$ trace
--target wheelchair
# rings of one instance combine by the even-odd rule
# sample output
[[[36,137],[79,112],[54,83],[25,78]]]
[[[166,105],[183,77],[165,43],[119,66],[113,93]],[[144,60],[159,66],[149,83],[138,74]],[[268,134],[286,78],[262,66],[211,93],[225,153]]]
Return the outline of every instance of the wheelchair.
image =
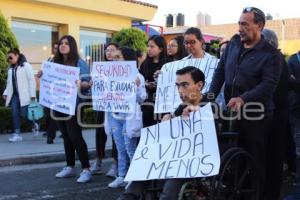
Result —
[[[259,178],[257,166],[252,156],[242,148],[238,147],[238,139],[239,133],[234,131],[232,120],[215,120],[221,160],[219,174],[215,176],[202,178],[194,178],[189,180],[183,184],[179,193],[178,198],[180,200],[255,200],[259,199]],[[160,199],[158,198],[163,188],[158,184],[156,180],[152,180],[151,186],[147,188],[144,192],[142,199],[149,199],[149,195],[152,200]]]

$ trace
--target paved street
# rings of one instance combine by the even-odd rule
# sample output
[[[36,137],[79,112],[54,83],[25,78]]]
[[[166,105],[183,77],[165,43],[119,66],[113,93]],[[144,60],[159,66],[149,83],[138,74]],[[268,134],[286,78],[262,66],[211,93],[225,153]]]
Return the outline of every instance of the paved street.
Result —
[[[110,189],[106,186],[114,179],[101,175],[93,176],[93,182],[86,184],[76,184],[76,178],[59,179],[55,178],[55,174],[65,166],[64,158],[63,142],[61,138],[57,137],[54,144],[48,145],[45,138],[41,135],[34,137],[30,132],[23,134],[23,141],[19,143],[10,143],[6,140],[12,135],[0,135],[0,200],[42,200],[46,199],[63,200],[115,200],[120,194],[123,189]],[[89,150],[91,162],[94,158],[95,148],[95,130],[83,130],[83,135],[87,143]],[[285,182],[282,189],[282,197],[289,193],[292,187],[291,182]],[[110,158],[103,161],[103,171],[107,171],[112,161]],[[111,140],[109,136],[106,148],[108,158],[110,156]],[[81,172],[80,165],[77,161],[77,176]]]
[[[68,200],[112,200],[117,198],[123,189],[110,189],[106,186],[114,179],[101,175],[93,176],[92,182],[85,184],[80,184],[76,183],[76,178],[58,179],[53,175],[63,167],[65,163],[61,162],[62,163],[57,163],[33,165],[28,165],[5,167],[0,167],[0,200],[38,200],[42,199]],[[104,172],[110,167],[111,159],[104,160]],[[81,171],[79,163],[77,163],[77,175]]]

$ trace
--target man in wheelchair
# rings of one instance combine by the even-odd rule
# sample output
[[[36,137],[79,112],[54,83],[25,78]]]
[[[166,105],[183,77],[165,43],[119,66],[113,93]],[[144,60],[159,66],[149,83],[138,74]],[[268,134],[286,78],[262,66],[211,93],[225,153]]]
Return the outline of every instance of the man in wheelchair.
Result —
[[[164,115],[162,121],[168,120],[173,117],[182,115],[184,116],[188,116],[190,112],[199,110],[202,96],[201,92],[205,82],[205,76],[201,70],[195,67],[189,66],[176,71],[176,85],[178,89],[179,95],[183,102],[176,110],[173,115],[169,114]],[[159,200],[171,200],[178,199],[178,195],[182,186],[186,181],[186,179],[166,179],[157,181],[162,184],[162,191],[159,196]],[[153,182],[151,181],[134,181],[129,184],[126,189],[124,193],[120,196],[119,200],[133,200],[141,198],[145,189]]]

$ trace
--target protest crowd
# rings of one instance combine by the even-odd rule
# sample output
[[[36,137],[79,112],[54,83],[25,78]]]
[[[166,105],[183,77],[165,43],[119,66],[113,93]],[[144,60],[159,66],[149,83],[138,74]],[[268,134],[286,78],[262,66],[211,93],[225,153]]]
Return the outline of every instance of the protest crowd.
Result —
[[[125,188],[119,199],[126,200],[146,198],[145,191],[153,184],[159,185],[161,189],[157,198],[164,200],[178,199],[182,186],[191,179],[202,177],[217,176],[220,165],[221,145],[216,138],[219,131],[218,125],[214,123],[217,119],[216,111],[232,114],[230,131],[238,133],[238,146],[245,150],[255,162],[258,187],[256,196],[241,197],[236,199],[280,200],[280,192],[284,179],[291,177],[295,183],[294,193],[285,197],[285,200],[300,200],[300,50],[291,56],[287,61],[278,48],[278,40],[276,34],[271,30],[264,28],[266,18],[264,12],[254,7],[244,8],[238,21],[238,33],[228,41],[223,41],[216,56],[212,55],[204,50],[205,41],[199,28],[191,27],[181,36],[175,37],[167,45],[163,36],[155,35],[148,38],[146,56],[141,52],[136,52],[132,48],[114,43],[106,44],[104,60],[100,62],[95,62],[91,68],[79,55],[76,40],[70,35],[62,36],[53,47],[54,56],[45,61],[42,68],[37,75],[40,81],[40,95],[36,98],[36,86],[33,69],[19,49],[11,49],[7,56],[9,64],[6,89],[3,94],[7,106],[12,107],[14,134],[8,141],[17,143],[22,141],[20,126],[21,117],[26,118],[30,104],[38,98],[44,109],[47,127],[46,134],[48,144],[52,144],[56,136],[57,129],[61,132],[64,143],[66,166],[54,176],[58,178],[76,177],[75,164],[75,152],[78,156],[82,170],[77,180],[78,183],[86,183],[92,180],[92,176],[103,174],[102,161],[109,156],[105,155],[106,138],[112,137],[112,165],[105,175],[113,178],[108,188]],[[97,117],[97,126],[95,130],[96,158],[89,158],[87,145],[82,135],[81,114],[87,104],[92,105]],[[33,130],[37,131],[36,123],[33,123]],[[153,154],[158,154],[159,159],[154,158]]]

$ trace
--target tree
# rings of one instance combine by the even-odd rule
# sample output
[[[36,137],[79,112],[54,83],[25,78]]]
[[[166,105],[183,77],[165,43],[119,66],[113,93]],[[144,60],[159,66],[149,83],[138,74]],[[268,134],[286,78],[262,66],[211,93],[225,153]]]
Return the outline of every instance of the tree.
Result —
[[[8,25],[7,21],[4,17],[0,11],[0,93],[1,97],[0,104],[3,104],[2,95],[4,91],[6,85],[7,71],[8,62],[7,61],[7,54],[10,49],[14,48],[18,48],[18,44],[16,39],[14,35]]]
[[[126,46],[131,48],[136,51],[137,50],[146,51],[147,45],[146,46],[147,40],[147,38],[145,33],[139,29],[137,28],[131,27],[133,28],[129,28],[123,29],[118,32],[113,36],[112,41],[117,43],[122,46]]]

